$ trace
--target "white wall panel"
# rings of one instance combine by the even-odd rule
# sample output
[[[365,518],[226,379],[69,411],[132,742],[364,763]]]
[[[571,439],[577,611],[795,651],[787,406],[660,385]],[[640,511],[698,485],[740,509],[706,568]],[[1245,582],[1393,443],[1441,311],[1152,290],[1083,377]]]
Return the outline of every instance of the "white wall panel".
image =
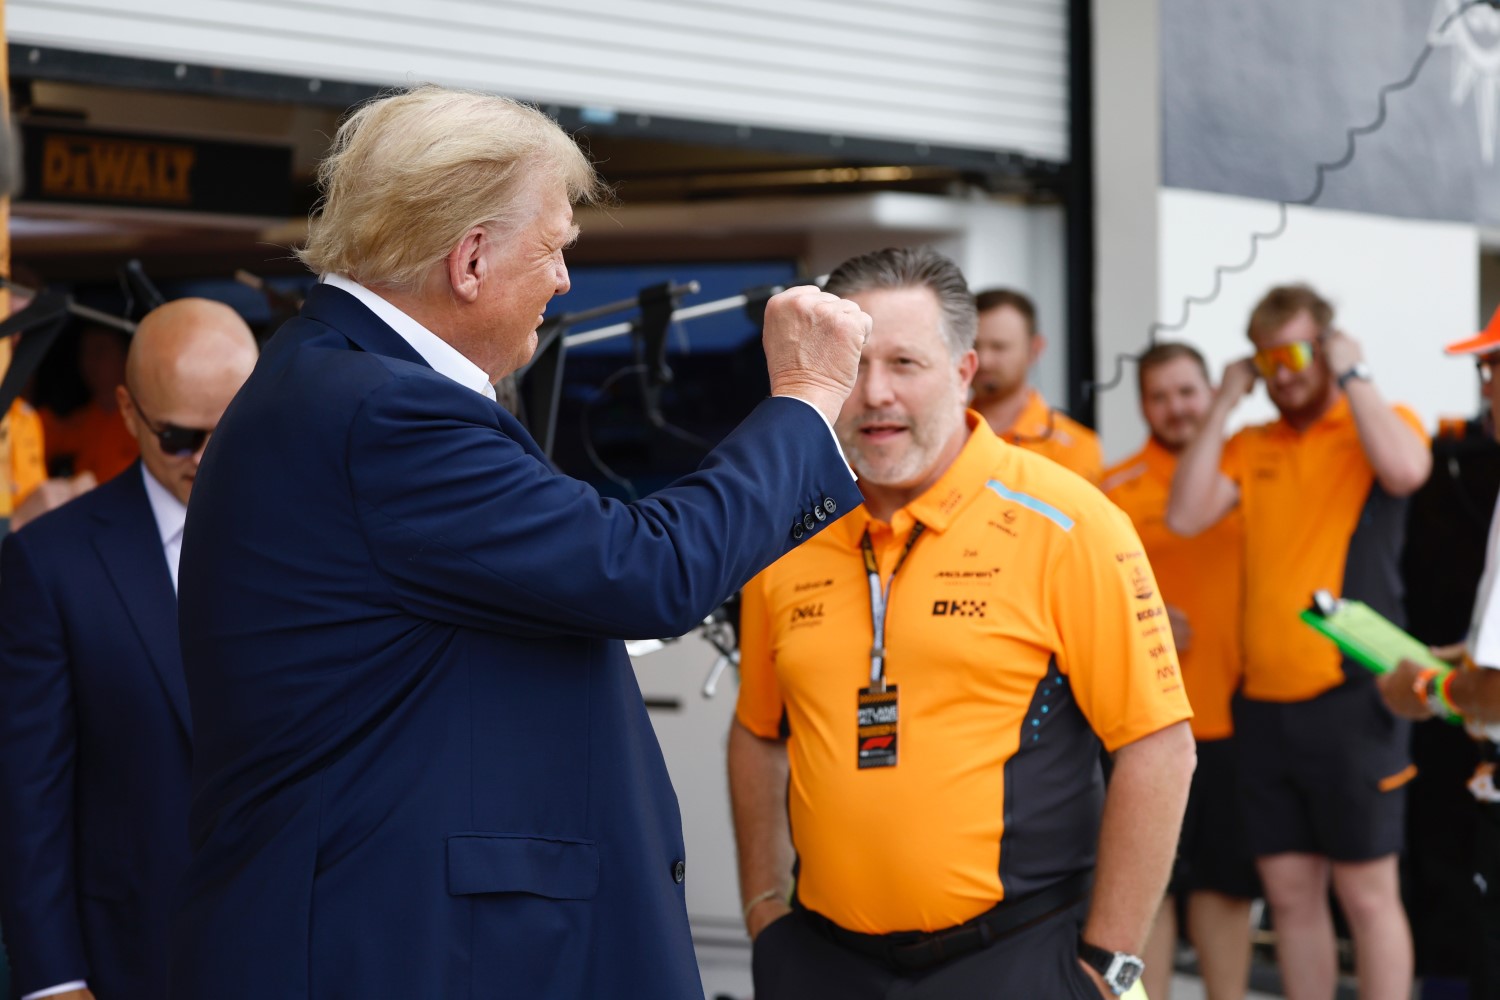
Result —
[[[381,85],[432,81],[493,91],[535,101],[775,128],[1023,153],[1059,161],[1067,157],[1067,0],[924,0],[923,4],[854,0],[559,0],[547,4],[492,0],[10,0],[6,13],[11,42]]]
[[[1479,248],[1477,228],[1468,225],[1406,220],[1326,209],[1292,209],[1285,234],[1263,244],[1257,262],[1245,273],[1226,275],[1221,294],[1210,306],[1194,307],[1185,331],[1162,338],[1190,341],[1204,353],[1216,375],[1226,363],[1251,353],[1244,331],[1251,308],[1271,285],[1298,281],[1310,283],[1336,306],[1336,325],[1359,340],[1384,396],[1413,406],[1431,431],[1438,416],[1472,416],[1479,398],[1473,363],[1443,356],[1442,345],[1479,330]],[[1186,295],[1202,295],[1212,288],[1214,266],[1244,261],[1251,231],[1271,229],[1277,220],[1275,203],[1168,188],[1160,196],[1160,301],[1166,322],[1177,322]],[[1260,386],[1232,417],[1235,427],[1274,418],[1274,409]],[[1123,394],[1134,397],[1133,368]],[[1146,330],[1138,331],[1136,348],[1144,343]]]

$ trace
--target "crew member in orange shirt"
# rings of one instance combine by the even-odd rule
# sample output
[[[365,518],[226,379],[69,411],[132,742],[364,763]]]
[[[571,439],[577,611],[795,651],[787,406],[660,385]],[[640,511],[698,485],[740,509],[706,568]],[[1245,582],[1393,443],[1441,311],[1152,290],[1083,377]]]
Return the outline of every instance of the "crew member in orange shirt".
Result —
[[[78,372],[90,397],[78,408],[60,415],[44,407],[41,411],[45,437],[48,468],[55,474],[70,476],[88,472],[100,483],[108,481],[134,463],[140,456],[139,445],[127,429],[116,401],[116,388],[124,384],[126,341],[120,333],[101,327],[83,329],[78,341]]]
[[[1107,471],[1101,489],[1133,520],[1162,590],[1182,666],[1184,686],[1193,708],[1192,731],[1197,744],[1198,765],[1193,777],[1174,878],[1144,954],[1146,993],[1154,1000],[1168,1000],[1177,932],[1175,894],[1185,894],[1188,936],[1196,950],[1208,1000],[1242,1000],[1247,992],[1250,961],[1250,905],[1260,891],[1253,860],[1244,833],[1232,736],[1231,702],[1242,676],[1241,612],[1243,561],[1243,523],[1237,510],[1191,541],[1170,533],[1164,521],[1176,460],[1206,418],[1214,390],[1203,357],[1192,347],[1179,343],[1156,344],[1138,359],[1138,384],[1142,411],[1151,435],[1145,446],[1135,455]]]
[[[975,296],[979,319],[975,347],[979,364],[973,379],[971,407],[983,416],[994,431],[1008,442],[1050,458],[1097,485],[1101,479],[1103,464],[1102,450],[1096,433],[1051,406],[1029,382],[1029,371],[1043,353],[1047,340],[1037,329],[1035,306],[1027,296],[1012,289],[990,289]]]
[[[1412,939],[1399,894],[1397,859],[1403,843],[1405,784],[1414,773],[1408,753],[1409,724],[1388,712],[1370,675],[1297,619],[1317,589],[1364,601],[1398,623],[1403,620],[1400,562],[1407,497],[1423,484],[1432,466],[1427,440],[1415,414],[1382,398],[1356,340],[1333,328],[1333,307],[1308,286],[1273,288],[1252,311],[1248,333],[1257,353],[1227,367],[1201,431],[1180,457],[1169,502],[1168,527],[1182,535],[1197,535],[1239,507],[1245,522],[1245,678],[1234,724],[1248,835],[1274,921],[1283,980],[1291,997],[1327,997],[1335,991],[1337,967],[1327,888],[1331,882],[1354,939],[1360,994],[1364,1000],[1408,998],[1413,975]],[[1227,418],[1261,375],[1281,419],[1242,430],[1225,445]]]
[[[1050,461],[1005,443],[963,402],[976,365],[974,300],[958,267],[929,248],[884,250],[847,261],[833,272],[825,289],[858,303],[874,320],[855,388],[835,424],[865,504],[756,577],[743,592],[740,698],[729,738],[730,785],[757,1000],[964,1000],[993,997],[1072,998],[1122,995],[1142,970],[1139,955],[1171,868],[1193,763],[1189,710],[1157,584],[1130,520],[1093,487]],[[1100,743],[1116,757],[1107,794],[1100,771]]]

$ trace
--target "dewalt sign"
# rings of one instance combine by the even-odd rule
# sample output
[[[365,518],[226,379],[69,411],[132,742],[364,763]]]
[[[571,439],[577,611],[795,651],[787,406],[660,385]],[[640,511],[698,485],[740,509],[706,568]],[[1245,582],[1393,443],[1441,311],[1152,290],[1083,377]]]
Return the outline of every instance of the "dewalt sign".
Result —
[[[286,147],[128,134],[28,123],[22,129],[26,165],[24,187],[18,200],[93,204],[243,215],[284,217],[292,213],[290,149]]]
[[[192,201],[191,179],[197,153],[191,146],[82,136],[49,135],[44,140],[42,173],[40,184],[42,196],[53,198],[189,205]]]

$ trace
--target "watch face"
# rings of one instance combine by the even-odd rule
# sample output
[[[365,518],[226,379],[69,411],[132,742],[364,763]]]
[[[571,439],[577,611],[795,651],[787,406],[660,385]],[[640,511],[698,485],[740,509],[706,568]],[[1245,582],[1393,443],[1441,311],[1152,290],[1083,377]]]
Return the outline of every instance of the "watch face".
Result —
[[[1116,953],[1108,971],[1103,977],[1107,985],[1116,996],[1123,995],[1133,987],[1142,974],[1144,966],[1142,960],[1134,956]]]

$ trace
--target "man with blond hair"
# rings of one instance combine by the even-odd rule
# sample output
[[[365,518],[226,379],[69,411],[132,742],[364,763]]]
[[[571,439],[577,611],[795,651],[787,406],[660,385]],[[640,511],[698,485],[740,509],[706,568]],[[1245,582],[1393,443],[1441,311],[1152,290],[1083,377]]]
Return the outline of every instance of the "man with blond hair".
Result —
[[[678,807],[621,639],[686,633],[755,572],[860,502],[830,427],[855,378],[869,319],[853,304],[804,286],[769,301],[764,336],[772,393],[687,479],[632,505],[603,498],[585,484],[554,473],[527,433],[495,402],[492,384],[529,360],[547,301],[570,288],[563,252],[576,236],[571,205],[597,197],[595,171],[569,138],[540,112],[502,98],[426,87],[366,104],[342,125],[319,175],[324,197],[301,258],[324,277],[299,316],[280,330],[220,427],[203,464],[183,548],[182,648],[196,723],[190,867],[173,939],[176,1000],[328,998],[702,998],[684,903],[685,858]]]
[[[1407,498],[1423,484],[1432,466],[1427,441],[1415,413],[1383,399],[1357,341],[1333,327],[1333,307],[1307,285],[1273,287],[1252,311],[1247,332],[1256,353],[1227,367],[1199,432],[1177,461],[1166,524],[1179,535],[1198,536],[1238,509],[1243,513],[1245,540],[1243,616],[1244,678],[1233,721],[1247,835],[1271,910],[1286,995],[1291,1000],[1322,1000],[1334,994],[1337,972],[1334,929],[1328,900],[1330,884],[1350,927],[1362,1000],[1392,1000],[1409,997],[1413,967],[1411,934],[1400,899],[1397,859],[1403,844],[1405,785],[1415,773],[1408,754],[1408,726],[1385,709],[1370,674],[1296,619],[1317,590],[1360,600],[1399,622],[1403,617],[1400,569]],[[1241,430],[1225,442],[1228,417],[1261,377],[1281,419]]]
[[[178,646],[175,587],[185,511],[205,442],[256,362],[256,343],[244,321],[224,303],[191,298],[166,303],[143,318],[129,348],[123,383],[112,387],[120,415],[140,450],[140,460],[98,489],[35,520],[6,539],[0,555],[0,739],[0,910],[16,993],[25,1000],[157,1000],[167,994],[168,925],[178,881],[189,860],[187,828],[191,719]]]

